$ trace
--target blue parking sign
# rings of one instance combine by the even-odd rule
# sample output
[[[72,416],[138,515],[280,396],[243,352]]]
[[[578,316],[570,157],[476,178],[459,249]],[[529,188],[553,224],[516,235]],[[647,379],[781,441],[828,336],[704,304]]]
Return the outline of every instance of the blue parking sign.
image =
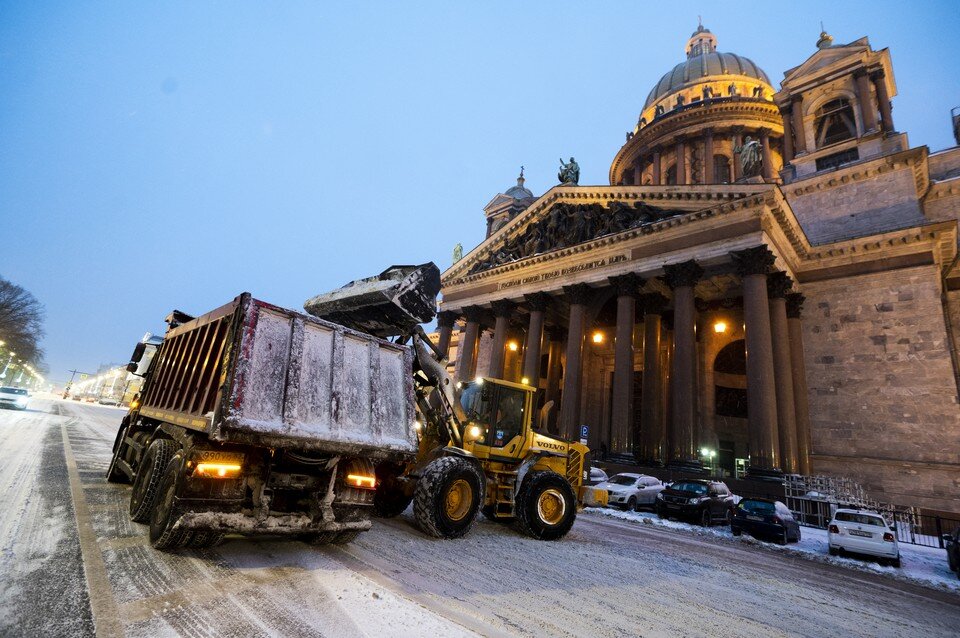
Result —
[[[588,439],[588,432],[589,428],[588,425],[581,425],[580,430],[580,438],[583,439]]]

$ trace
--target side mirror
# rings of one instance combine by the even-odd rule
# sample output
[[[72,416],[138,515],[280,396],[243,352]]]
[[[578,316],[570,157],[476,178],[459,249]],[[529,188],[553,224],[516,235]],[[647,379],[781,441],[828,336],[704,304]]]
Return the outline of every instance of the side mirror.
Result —
[[[131,362],[127,364],[126,369],[128,372],[132,373],[136,373],[139,367],[139,363],[137,362],[131,361]]]
[[[130,363],[133,364],[139,364],[145,352],[146,348],[146,343],[141,342],[136,345],[132,355],[131,354]]]

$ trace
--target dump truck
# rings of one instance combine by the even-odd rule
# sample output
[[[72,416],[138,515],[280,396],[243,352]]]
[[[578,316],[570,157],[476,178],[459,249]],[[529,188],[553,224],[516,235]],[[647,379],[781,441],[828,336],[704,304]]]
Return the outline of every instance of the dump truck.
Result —
[[[145,338],[135,349],[127,370],[144,377],[143,387],[119,426],[107,475],[109,482],[132,483],[129,512],[134,521],[149,524],[149,540],[155,548],[202,547],[219,543],[225,533],[296,535],[317,543],[347,543],[371,526],[377,464],[408,464],[417,452],[412,348],[367,333],[263,302],[243,293],[227,304],[197,318],[175,310],[167,319],[168,329],[162,340]]]
[[[586,485],[588,449],[585,445],[546,434],[545,423],[551,404],[535,409],[536,387],[487,377],[456,383],[448,373],[446,357],[433,344],[420,325],[436,306],[438,271],[432,263],[419,266],[395,266],[376,276],[351,282],[337,290],[308,299],[303,308],[312,315],[352,329],[413,347],[412,374],[416,399],[418,450],[414,459],[384,459],[376,464],[375,512],[382,517],[395,517],[412,504],[416,524],[429,535],[442,538],[456,538],[466,535],[480,511],[490,520],[513,524],[522,532],[537,539],[557,540],[571,529],[579,506],[607,504],[607,492]]]

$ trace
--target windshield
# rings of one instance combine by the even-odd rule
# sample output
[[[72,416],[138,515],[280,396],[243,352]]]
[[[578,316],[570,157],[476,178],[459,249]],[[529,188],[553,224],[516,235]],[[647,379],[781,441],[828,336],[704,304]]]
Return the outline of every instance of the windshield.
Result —
[[[854,523],[873,526],[886,527],[885,521],[879,517],[871,515],[845,512],[837,512],[835,517],[837,521]]]
[[[672,489],[681,491],[692,492],[701,495],[705,495],[707,492],[707,487],[699,483],[679,482],[673,485]]]
[[[739,504],[739,508],[745,511],[757,514],[768,514],[766,515],[774,514],[776,509],[774,503],[764,502],[766,501],[744,500]]]
[[[611,478],[607,482],[619,485],[633,485],[637,481],[637,477],[635,477],[624,475],[617,475]]]
[[[28,391],[22,388],[2,387],[0,389],[0,393],[12,394],[19,395],[27,395]]]
[[[489,382],[482,382],[465,383],[461,390],[460,402],[468,419],[481,428],[483,434],[476,442],[496,447],[503,447],[523,431],[526,391]]]

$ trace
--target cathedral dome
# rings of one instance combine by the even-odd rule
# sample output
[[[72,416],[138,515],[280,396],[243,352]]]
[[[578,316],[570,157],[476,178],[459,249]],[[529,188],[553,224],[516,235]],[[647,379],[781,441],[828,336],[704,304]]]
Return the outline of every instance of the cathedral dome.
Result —
[[[523,185],[525,181],[523,174],[523,169],[522,169],[516,185],[506,190],[504,194],[518,200],[532,199],[535,197],[533,193]]]
[[[662,76],[649,94],[644,105],[644,111],[662,98],[702,82],[722,80],[721,76],[737,76],[755,79],[769,86],[770,81],[764,72],[751,59],[732,53],[709,51],[692,56]]]

